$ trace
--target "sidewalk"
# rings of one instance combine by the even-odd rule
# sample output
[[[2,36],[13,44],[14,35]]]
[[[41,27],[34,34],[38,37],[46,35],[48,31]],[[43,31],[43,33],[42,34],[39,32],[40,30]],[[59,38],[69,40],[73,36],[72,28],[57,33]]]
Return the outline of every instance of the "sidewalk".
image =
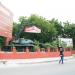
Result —
[[[54,57],[52,58],[40,58],[28,59],[10,59],[8,60],[4,59],[0,60],[0,63],[7,64],[28,64],[37,63],[50,62],[58,61],[60,58],[58,57]],[[72,56],[68,56],[70,57],[64,57],[65,60],[70,60],[75,58]]]

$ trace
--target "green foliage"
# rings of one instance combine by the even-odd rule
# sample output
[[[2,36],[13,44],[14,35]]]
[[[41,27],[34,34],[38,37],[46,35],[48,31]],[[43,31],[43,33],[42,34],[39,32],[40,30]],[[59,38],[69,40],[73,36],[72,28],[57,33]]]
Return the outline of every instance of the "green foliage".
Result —
[[[34,43],[35,41],[34,50],[35,50],[39,48],[40,48],[39,43],[39,41],[35,40]]]
[[[54,26],[57,32],[57,35],[61,35],[63,32],[63,27],[61,22],[58,22],[58,19],[54,19],[54,18],[48,22],[52,23],[50,24]]]
[[[30,39],[34,40],[35,39],[41,42],[43,41],[44,42],[52,41],[52,39],[55,35],[56,37],[57,32],[55,27],[53,26],[55,25],[53,25],[48,21],[44,18],[40,16],[36,15],[32,14],[34,15],[31,15],[28,19],[28,20],[30,24],[30,26],[34,25],[41,29],[41,33],[39,34],[29,34],[29,35],[33,37]],[[27,37],[28,35],[28,34],[26,35]]]
[[[3,39],[5,38],[0,36],[0,48],[4,45],[4,41],[6,40]]]
[[[75,24],[73,23],[65,22],[64,25],[64,37],[71,38],[73,39],[73,44],[75,47]]]
[[[69,24],[71,23],[66,24],[65,22],[64,31],[66,37],[74,38],[75,36],[75,24]]]
[[[44,53],[45,49],[46,48],[41,48],[41,52],[42,50]]]
[[[48,42],[46,43],[45,44],[45,48],[48,48],[49,46],[49,48],[53,46]]]
[[[38,45],[35,45],[34,48],[34,50],[36,50],[40,48]]]
[[[53,26],[55,25],[53,25],[48,21],[44,18],[40,16],[36,15],[32,14],[34,15],[31,15],[28,19],[27,17],[23,17],[23,16],[19,18],[19,23],[17,24],[18,23],[14,23],[13,30],[13,35],[16,35],[20,33],[18,32],[21,32],[19,36],[20,37],[28,38],[34,40],[35,39],[41,42],[43,41],[44,42],[52,41],[53,37],[55,37],[57,33],[56,28]],[[33,26],[34,25],[41,29],[41,33],[39,34],[35,34],[31,33],[33,34],[29,33],[27,33],[23,34],[25,33],[20,30],[24,28],[27,26]],[[31,38],[31,36],[32,36],[32,37]]]
[[[51,44],[53,48],[57,48],[58,44],[58,41],[56,40],[54,40]]]
[[[14,22],[13,25],[13,36],[17,35],[15,34],[18,33],[19,29],[19,25],[18,24]]]
[[[55,46],[56,48],[58,43],[54,41],[56,40],[58,36],[64,37],[67,38],[65,37],[69,38],[73,38],[73,43],[75,46],[75,24],[72,23],[72,24],[68,22],[68,21],[63,23],[63,26],[62,23],[58,21],[58,20],[53,18],[52,20],[47,20],[41,16],[33,14],[29,17],[23,16],[22,15],[19,19],[19,22],[17,23],[13,23],[13,36],[17,35],[16,36],[18,35],[19,37],[23,37],[27,39],[36,40],[43,43],[49,42],[48,43],[50,42],[50,45],[46,45],[48,46],[52,47],[50,46],[54,47]],[[39,28],[41,29],[41,33],[39,34],[31,33],[27,33],[23,32],[24,28],[28,26],[34,26],[34,25]],[[62,44],[65,46],[66,46],[64,43]]]
[[[28,18],[25,16],[26,17],[22,16],[19,18],[19,22],[21,26],[24,26],[27,25],[25,26],[30,25]]]

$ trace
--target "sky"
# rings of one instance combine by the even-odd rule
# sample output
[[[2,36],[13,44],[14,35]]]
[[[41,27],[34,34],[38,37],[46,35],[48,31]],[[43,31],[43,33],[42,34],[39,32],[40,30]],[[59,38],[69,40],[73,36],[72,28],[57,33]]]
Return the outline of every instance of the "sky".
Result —
[[[18,20],[19,16],[27,16],[28,17],[32,14],[36,14],[40,16],[42,16],[48,20],[52,19],[53,18],[60,20],[58,21],[66,22],[68,20],[70,22],[75,23],[75,0],[0,0],[1,3],[5,6],[12,11],[13,15],[13,20],[16,21]]]

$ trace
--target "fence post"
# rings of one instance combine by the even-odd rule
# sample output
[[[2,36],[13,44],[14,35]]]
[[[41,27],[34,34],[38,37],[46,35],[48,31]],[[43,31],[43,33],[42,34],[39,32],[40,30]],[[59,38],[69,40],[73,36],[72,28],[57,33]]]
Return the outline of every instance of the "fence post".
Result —
[[[12,49],[13,53],[16,53],[16,47],[15,49],[14,45]]]
[[[47,51],[48,52],[50,52],[50,48],[48,46]]]
[[[26,48],[26,52],[28,53],[29,52],[29,48],[27,46]]]
[[[59,52],[58,48],[56,48],[56,52]]]
[[[0,51],[1,53],[1,49],[0,47]]]
[[[39,52],[40,52],[40,48],[37,48],[36,51]]]

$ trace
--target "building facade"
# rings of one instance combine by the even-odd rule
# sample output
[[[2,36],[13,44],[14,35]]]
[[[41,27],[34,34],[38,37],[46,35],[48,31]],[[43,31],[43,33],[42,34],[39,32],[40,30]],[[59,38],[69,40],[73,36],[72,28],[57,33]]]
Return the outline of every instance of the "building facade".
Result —
[[[12,38],[12,33],[13,21],[13,15],[11,11],[7,9],[4,5],[0,3],[0,36],[2,36],[6,38],[6,43],[5,44],[7,45],[9,40]]]

